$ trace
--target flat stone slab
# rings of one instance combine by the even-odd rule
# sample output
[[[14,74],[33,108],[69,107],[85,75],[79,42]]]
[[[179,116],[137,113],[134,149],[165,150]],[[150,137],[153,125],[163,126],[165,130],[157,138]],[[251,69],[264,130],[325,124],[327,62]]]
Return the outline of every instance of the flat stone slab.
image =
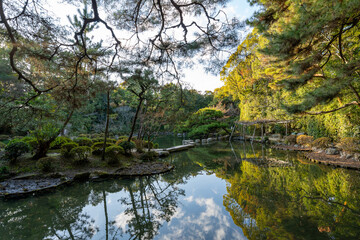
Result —
[[[185,144],[187,145],[182,145],[171,147],[164,150],[167,151],[171,153],[174,152],[186,150],[191,148],[195,147],[195,144]]]
[[[128,167],[110,171],[103,171],[102,169],[94,170],[87,172],[73,173],[67,172],[59,173],[55,173],[44,175],[32,173],[33,174],[26,174],[9,179],[0,182],[0,198],[18,198],[32,195],[54,189],[62,185],[78,181],[82,181],[93,180],[93,181],[111,178],[132,177],[158,174],[167,172],[173,169],[175,166],[162,162],[143,162]]]
[[[67,179],[57,178],[44,178],[42,179],[12,179],[1,182],[0,183],[0,197],[16,197],[24,195],[28,195],[42,191],[49,190],[57,187],[63,184],[68,182]]]
[[[169,156],[170,152],[168,151],[166,151],[162,149],[152,149],[151,151],[157,152],[159,155],[159,157],[165,157]]]

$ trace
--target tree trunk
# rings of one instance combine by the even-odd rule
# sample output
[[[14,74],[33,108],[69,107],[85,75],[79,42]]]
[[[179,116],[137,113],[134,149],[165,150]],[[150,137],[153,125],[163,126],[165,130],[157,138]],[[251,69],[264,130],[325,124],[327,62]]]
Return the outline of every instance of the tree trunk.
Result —
[[[66,126],[70,120],[74,111],[74,109],[72,109],[63,125],[61,129],[60,128],[56,135],[52,136],[49,140],[42,143],[41,143],[36,151],[36,152],[32,159],[35,160],[45,157],[50,147],[50,145],[56,138],[61,132],[63,132]]]
[[[41,158],[46,157],[46,155],[50,147],[50,145],[53,140],[51,141],[47,141],[39,144],[39,145],[34,156],[33,157],[34,160],[37,160]]]
[[[144,99],[142,98],[141,97],[138,105],[137,108],[133,121],[131,130],[128,140],[128,142],[130,142],[134,132],[136,123],[138,116],[142,103]]]
[[[107,93],[107,106],[106,119],[105,132],[103,148],[102,155],[102,161],[106,160],[105,159],[105,154],[107,138],[108,132],[109,122],[109,118],[110,102],[110,90],[108,90]]]
[[[106,226],[105,224],[106,236],[106,240],[108,240],[109,226],[108,214],[107,207],[106,198],[106,194],[104,190],[103,191],[103,196],[104,206],[105,218],[105,222]]]

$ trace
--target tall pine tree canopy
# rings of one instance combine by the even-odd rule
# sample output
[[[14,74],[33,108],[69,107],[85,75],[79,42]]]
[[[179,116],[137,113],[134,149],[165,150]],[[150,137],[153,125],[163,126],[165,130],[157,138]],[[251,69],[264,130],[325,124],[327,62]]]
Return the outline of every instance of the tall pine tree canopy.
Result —
[[[303,113],[318,105],[325,104],[338,97],[339,101],[347,101],[343,106],[325,112],[330,112],[334,110],[353,105],[360,105],[360,97],[359,93],[360,87],[360,22],[360,5],[358,0],[334,1],[315,0],[273,1],[251,1],[252,4],[258,4],[263,7],[259,10],[250,21],[269,42],[260,51],[272,59],[272,63],[282,67],[286,75],[280,78],[276,83],[288,90],[294,91],[296,101],[284,106],[289,113]]]

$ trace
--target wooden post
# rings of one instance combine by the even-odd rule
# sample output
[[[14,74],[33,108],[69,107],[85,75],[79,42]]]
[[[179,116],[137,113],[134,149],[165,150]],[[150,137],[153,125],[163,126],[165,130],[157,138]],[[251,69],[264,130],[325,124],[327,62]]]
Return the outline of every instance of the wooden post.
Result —
[[[254,123],[254,130],[252,138],[252,143],[254,140],[255,133],[256,127],[256,125]]]
[[[243,138],[245,142],[246,140],[245,135],[246,133],[245,129],[245,125],[243,125]]]

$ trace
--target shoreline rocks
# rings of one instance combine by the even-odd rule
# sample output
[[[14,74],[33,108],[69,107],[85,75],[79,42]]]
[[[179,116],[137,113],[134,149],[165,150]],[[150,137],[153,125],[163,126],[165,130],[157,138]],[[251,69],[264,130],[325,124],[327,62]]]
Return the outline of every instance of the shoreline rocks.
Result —
[[[14,177],[0,182],[0,198],[17,198],[26,197],[31,195],[35,195],[55,189],[61,186],[70,184],[75,182],[88,181],[94,181],[103,180],[111,178],[125,178],[149,175],[153,175],[167,172],[173,169],[175,167],[167,163],[159,162],[146,162],[133,165],[130,167],[117,169],[114,171],[96,170],[77,173],[63,172],[48,174],[26,174]]]

